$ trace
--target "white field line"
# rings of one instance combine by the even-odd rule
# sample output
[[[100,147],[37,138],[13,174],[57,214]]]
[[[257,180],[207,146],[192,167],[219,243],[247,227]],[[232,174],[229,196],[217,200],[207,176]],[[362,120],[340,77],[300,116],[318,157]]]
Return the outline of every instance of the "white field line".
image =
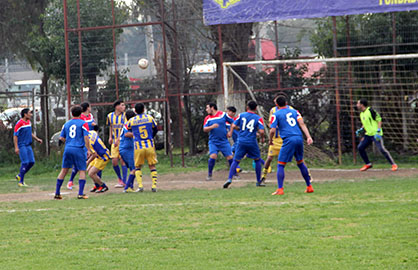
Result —
[[[216,206],[272,206],[291,205],[295,205],[299,206],[301,205],[324,204],[329,204],[333,205],[337,204],[352,203],[348,201],[336,201],[314,202],[285,202],[281,201],[277,202],[247,202],[243,201],[241,202],[211,202],[209,207]],[[144,207],[142,208],[151,207],[174,207],[193,206],[197,206],[208,207],[207,202],[185,203],[179,202],[181,203],[162,203],[131,205],[133,204],[126,205],[120,205],[116,207],[111,207],[112,208],[133,208]],[[32,212],[39,212],[58,211],[62,211],[63,209],[59,208],[42,208],[38,209],[0,209],[0,213],[9,213]],[[404,203],[417,202],[418,200],[387,200],[365,201],[367,200],[360,201],[356,201],[357,204],[362,203],[371,203],[375,204],[388,203]],[[84,207],[80,208],[68,207],[64,209],[64,210],[73,210],[92,209],[97,210],[104,209],[109,210],[109,207],[105,206],[91,206],[89,207]]]

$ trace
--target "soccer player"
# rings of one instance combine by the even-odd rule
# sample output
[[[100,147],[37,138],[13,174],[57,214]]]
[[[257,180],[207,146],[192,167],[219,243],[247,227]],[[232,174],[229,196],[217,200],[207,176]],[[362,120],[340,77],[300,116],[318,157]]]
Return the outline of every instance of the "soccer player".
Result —
[[[310,193],[314,192],[313,188],[310,182],[311,178],[309,171],[303,160],[303,154],[304,150],[302,130],[306,136],[308,145],[312,144],[313,141],[300,113],[294,109],[290,108],[287,104],[287,100],[285,96],[279,96],[277,99],[278,110],[273,115],[269,139],[269,144],[273,146],[273,139],[278,128],[283,141],[283,144],[279,154],[277,170],[278,189],[271,195],[284,195],[284,191],[283,187],[285,176],[284,168],[287,163],[292,161],[294,155],[297,162],[297,164],[306,183],[307,187],[305,191],[306,193]]]
[[[157,171],[156,169],[157,159],[154,142],[154,137],[158,131],[156,123],[152,116],[148,115],[144,113],[145,107],[143,103],[137,103],[135,107],[136,116],[130,119],[126,125],[126,128],[132,130],[135,145],[134,150],[135,174],[138,184],[138,188],[137,192],[143,192],[144,190],[142,180],[142,173],[141,169],[145,162],[146,159],[151,172],[152,184],[152,192],[157,192]]]
[[[135,173],[134,150],[134,142],[132,130],[128,129],[125,125],[122,131],[121,135],[117,144],[119,144],[119,151],[122,159],[130,170],[130,173],[126,185],[125,183],[124,191],[125,193],[134,192],[133,187],[133,182],[135,177]],[[126,116],[127,122],[136,115],[134,111],[129,110],[126,112]]]
[[[118,178],[118,184],[115,185],[116,188],[124,188],[128,171],[125,163],[121,160],[123,179],[120,172],[119,164],[118,166],[119,159],[121,159],[119,151],[119,146],[115,144],[121,133],[124,125],[126,123],[125,110],[126,106],[122,100],[118,100],[113,103],[114,112],[109,113],[106,121],[106,125],[109,125],[109,143],[111,146],[111,155],[113,168]]]
[[[266,179],[268,173],[271,172],[271,163],[274,157],[278,157],[280,150],[282,146],[283,142],[282,138],[280,136],[279,131],[277,128],[276,131],[273,137],[273,144],[269,145],[268,152],[268,156],[263,168],[261,179],[262,182],[264,183]],[[275,107],[271,108],[269,115],[269,124],[270,122],[271,124],[274,113],[278,111],[277,98],[281,95],[285,95],[283,94],[278,94],[274,99],[274,101],[276,105]]]
[[[27,172],[32,168],[35,162],[33,151],[31,145],[34,138],[37,142],[42,143],[42,140],[32,133],[32,128],[30,119],[33,115],[29,108],[26,108],[21,111],[21,118],[16,124],[14,130],[13,142],[14,142],[15,153],[19,156],[21,160],[21,164],[20,171],[16,178],[19,187],[25,187],[27,186],[24,181],[24,177]]]
[[[111,159],[110,152],[100,138],[97,132],[99,128],[96,124],[93,130],[89,132],[89,140],[90,144],[89,144],[91,152],[94,153],[94,158],[89,165],[87,170],[90,177],[94,180],[95,186],[89,191],[91,192],[102,193],[108,191],[109,189],[105,183],[101,179],[101,175],[99,174],[106,166]]]
[[[207,114],[208,114],[204,120],[204,124],[203,131],[209,134],[209,150],[208,171],[208,175],[206,179],[208,181],[212,180],[212,175],[213,169],[215,165],[217,157],[219,150],[225,156],[231,166],[233,159],[231,147],[227,138],[227,130],[226,123],[233,123],[233,118],[229,117],[225,112],[219,111],[217,109],[217,105],[214,103],[210,103],[206,105],[206,110]]]
[[[94,130],[94,126],[96,126],[97,125],[92,114],[91,113],[91,108],[89,103],[88,102],[84,102],[80,105],[82,109],[82,114],[80,115],[80,119],[84,120],[88,125],[89,127],[89,131]],[[78,171],[74,168],[73,167],[72,172],[69,181],[67,184],[67,188],[71,190],[72,190],[73,183],[73,179],[74,179]]]
[[[373,167],[371,163],[365,150],[368,146],[374,142],[380,151],[392,166],[392,171],[396,171],[398,168],[392,157],[384,145],[383,138],[382,123],[382,119],[380,115],[374,110],[368,106],[368,101],[364,99],[360,99],[357,103],[357,108],[361,111],[360,115],[360,119],[362,123],[362,127],[356,131],[356,135],[360,136],[361,133],[365,131],[365,134],[358,147],[360,155],[364,161],[365,165],[359,171],[365,171]]]
[[[62,185],[65,177],[69,169],[73,167],[79,171],[79,190],[77,198],[80,199],[89,199],[84,193],[84,188],[86,181],[86,158],[92,154],[89,148],[89,136],[88,125],[85,121],[80,119],[80,116],[82,112],[82,108],[80,106],[76,106],[71,109],[71,111],[73,118],[64,124],[63,128],[60,135],[60,140],[66,143],[63,156],[62,167],[57,179],[56,188],[54,199],[61,200],[62,198],[60,191]],[[87,145],[87,154],[84,149]]]
[[[233,144],[231,148],[233,155],[235,152],[238,139],[238,131],[234,129],[231,136],[232,136]],[[230,106],[228,107],[227,108],[227,115],[234,120],[236,120],[236,113],[237,111],[235,107],[234,106]],[[238,174],[241,170],[240,166],[238,164],[236,171],[237,172],[234,176],[234,177],[239,178],[239,176]],[[227,127],[227,131],[229,132],[231,128],[231,124],[228,122],[226,123]]]
[[[255,185],[260,186],[261,180],[261,167],[260,152],[257,141],[257,131],[263,139],[264,133],[263,118],[256,114],[257,104],[255,101],[249,101],[247,104],[247,112],[240,114],[237,118],[232,125],[228,136],[232,136],[233,130],[239,130],[239,139],[237,144],[233,162],[230,168],[228,180],[224,183],[223,188],[228,188],[232,182],[232,178],[236,172],[236,168],[242,159],[246,155],[250,158],[254,159],[256,165],[255,169],[257,181]]]

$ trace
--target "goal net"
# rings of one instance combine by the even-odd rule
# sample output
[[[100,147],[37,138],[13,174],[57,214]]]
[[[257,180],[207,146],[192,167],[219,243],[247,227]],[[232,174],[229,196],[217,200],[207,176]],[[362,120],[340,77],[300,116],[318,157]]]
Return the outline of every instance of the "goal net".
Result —
[[[315,149],[333,155],[338,155],[341,162],[341,156],[347,153],[355,154],[360,138],[355,137],[355,131],[362,126],[356,104],[359,99],[366,99],[371,107],[382,116],[382,126],[386,148],[390,151],[401,153],[417,153],[418,146],[418,54],[405,54],[401,55],[390,55],[317,59],[296,59],[261,61],[233,62],[225,62],[223,66],[224,98],[227,105],[236,94],[248,93],[247,99],[255,98],[260,106],[264,108],[264,117],[267,122],[268,112],[274,105],[274,98],[279,92],[283,92],[288,96],[289,104],[300,111],[315,141]]]

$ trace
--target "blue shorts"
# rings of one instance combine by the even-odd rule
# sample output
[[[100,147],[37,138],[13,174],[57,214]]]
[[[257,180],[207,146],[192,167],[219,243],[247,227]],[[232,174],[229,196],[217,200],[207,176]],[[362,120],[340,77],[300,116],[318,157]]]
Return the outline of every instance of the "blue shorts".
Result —
[[[27,146],[18,146],[19,150],[19,156],[21,160],[21,163],[24,164],[31,163],[35,163],[34,154],[31,146],[29,145]]]
[[[285,163],[291,162],[293,158],[294,155],[295,157],[296,161],[301,161],[303,160],[304,148],[303,138],[299,136],[291,136],[293,137],[284,138],[282,147],[278,158],[278,162]]]
[[[231,147],[229,141],[225,140],[225,142],[217,143],[215,143],[209,142],[209,155],[216,154],[218,154],[219,150],[225,157],[230,156],[232,156],[232,152]]]
[[[119,152],[122,159],[126,164],[129,169],[131,171],[135,169],[134,154],[134,149],[120,149],[120,151]]]
[[[236,151],[234,156],[234,160],[241,160],[243,159],[246,154],[248,158],[255,159],[259,159],[260,157],[260,151],[257,143],[253,144],[246,144],[238,143],[236,147]]]
[[[79,171],[85,171],[86,169],[86,161],[87,157],[86,150],[85,152],[82,148],[74,147],[66,147],[64,151],[62,164],[62,168],[73,168],[73,167]]]

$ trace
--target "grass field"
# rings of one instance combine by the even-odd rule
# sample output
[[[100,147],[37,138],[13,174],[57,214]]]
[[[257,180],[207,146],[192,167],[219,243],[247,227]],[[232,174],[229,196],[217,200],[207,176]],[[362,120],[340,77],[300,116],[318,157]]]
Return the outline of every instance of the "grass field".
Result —
[[[107,194],[83,201],[72,199],[57,201],[52,200],[27,203],[17,202],[2,203],[0,207],[0,269],[418,269],[418,197],[417,182],[415,178],[364,180],[355,182],[343,181],[315,183],[315,194],[303,194],[304,187],[302,183],[286,183],[285,196],[270,196],[273,186],[258,189],[251,186],[226,190],[205,190],[201,189],[161,191],[157,193],[129,194]]]

